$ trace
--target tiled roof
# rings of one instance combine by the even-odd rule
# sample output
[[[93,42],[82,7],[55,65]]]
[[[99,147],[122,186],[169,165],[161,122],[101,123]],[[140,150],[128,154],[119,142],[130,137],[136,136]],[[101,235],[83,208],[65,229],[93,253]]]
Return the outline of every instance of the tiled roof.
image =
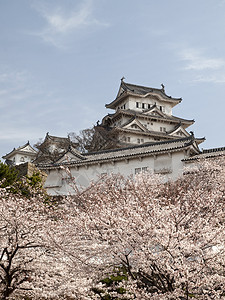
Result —
[[[180,139],[180,137],[173,136],[168,134],[167,132],[153,131],[148,130],[144,131],[140,131],[132,129],[127,128],[123,128],[117,127],[117,129],[121,132],[134,133],[132,134],[147,136],[152,137],[150,136],[164,138],[168,140],[175,139]]]
[[[76,157],[82,160],[86,160],[86,159],[78,150],[71,146],[69,146],[68,150],[64,153],[57,159],[56,163],[62,159],[67,153],[71,153]]]
[[[84,161],[76,161],[60,164],[61,163],[47,164],[39,164],[38,167],[42,169],[58,168],[62,165],[71,166],[69,167],[76,166],[87,165],[91,164],[102,163],[106,161],[110,162],[127,159],[135,157],[142,157],[147,156],[156,155],[160,153],[165,153],[177,151],[181,149],[185,149],[194,144],[195,140],[192,135],[191,137],[184,138],[171,141],[166,141],[155,143],[151,143],[128,147],[119,149],[111,150],[106,150],[92,153],[82,154],[87,159]],[[199,150],[195,148],[196,154],[200,152]]]
[[[129,94],[139,95],[140,96],[145,97],[145,95],[147,95],[151,93],[154,95],[158,95],[162,98],[161,99],[165,98],[164,99],[170,102],[173,102],[175,105],[181,102],[182,100],[182,98],[174,98],[166,94],[164,88],[160,89],[149,87],[142,86],[134,84],[127,83],[122,80],[121,83],[118,94],[117,93],[116,99],[111,102],[112,103],[106,104],[107,109],[108,108],[113,108],[120,102],[123,97]]]
[[[190,162],[207,158],[211,158],[215,157],[224,156],[225,154],[225,147],[220,147],[222,148],[217,148],[207,149],[203,150],[201,154],[182,160],[185,162]]]
[[[173,98],[170,96],[166,95],[164,89],[159,89],[150,87],[142,86],[134,84],[127,83],[123,81],[121,83],[121,87],[122,87],[124,91],[126,91],[141,95],[145,95],[149,93],[156,93],[162,95],[164,97],[174,100],[181,100],[181,98]]]
[[[37,152],[30,144],[29,141],[25,144],[26,145],[20,146],[17,148],[15,148],[10,152],[4,156],[2,156],[3,159],[7,159],[11,157],[13,155],[17,153],[27,154],[28,155],[35,156]],[[28,145],[29,146],[29,150],[25,150],[25,149]]]
[[[133,117],[135,116],[140,118],[144,118],[164,120],[172,121],[176,123],[180,123],[190,124],[190,125],[194,123],[196,121],[180,118],[172,115],[170,116],[163,114],[163,116],[157,115],[150,115],[144,114],[140,112],[140,113],[136,111],[128,109],[129,110],[118,110],[113,114],[108,114],[107,117],[113,118],[118,116],[121,115],[127,115]]]
[[[49,133],[46,134],[46,139],[52,141],[54,143],[60,143],[65,142],[70,143],[70,141],[69,137],[61,137],[49,135]]]

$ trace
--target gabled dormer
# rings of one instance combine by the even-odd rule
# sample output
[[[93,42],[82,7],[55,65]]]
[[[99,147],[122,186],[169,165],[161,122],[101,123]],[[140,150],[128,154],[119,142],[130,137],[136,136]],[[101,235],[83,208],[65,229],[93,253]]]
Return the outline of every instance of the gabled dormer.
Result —
[[[143,110],[143,115],[150,116],[156,116],[165,117],[167,116],[163,111],[162,105],[161,107],[157,107],[157,106],[155,103],[151,108],[144,111]]]
[[[142,122],[140,122],[135,118],[133,118],[122,126],[123,129],[128,129],[142,132],[146,132],[148,131],[145,126],[140,123]]]
[[[190,136],[190,134],[183,128],[181,124],[177,125],[174,129],[167,133],[171,136],[173,136],[177,138],[177,137],[181,138]]]
[[[55,163],[68,163],[82,161],[86,159],[78,150],[71,146],[67,149],[69,150],[61,156]]]

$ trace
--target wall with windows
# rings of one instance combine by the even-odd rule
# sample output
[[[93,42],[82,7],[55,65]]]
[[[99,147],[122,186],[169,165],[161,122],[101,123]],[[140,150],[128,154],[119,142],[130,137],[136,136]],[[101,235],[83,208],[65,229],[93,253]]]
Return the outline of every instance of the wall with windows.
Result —
[[[26,162],[31,162],[31,160],[32,160],[30,156],[25,153],[23,154],[17,153],[10,158],[10,159],[13,163],[13,165],[17,165],[22,164]]]
[[[121,109],[121,106],[123,110],[124,109],[123,107],[126,101],[125,109],[135,110],[138,111],[142,112],[144,110],[150,109],[152,106],[156,104],[157,108],[163,112],[169,115],[173,114],[172,113],[172,105],[169,103],[164,102],[154,98],[148,97],[143,98],[132,96],[130,96],[129,99],[121,103],[117,108]]]
[[[51,169],[47,171],[48,175],[45,185],[45,187],[50,195],[64,195],[75,192],[76,188],[73,184],[74,180],[78,187],[88,187],[91,181],[97,181],[101,176],[120,173],[125,176],[135,175],[141,172],[152,172],[163,175],[164,180],[175,179],[183,173],[183,164],[181,160],[184,158],[184,154],[182,150],[181,151],[168,154],[167,153],[155,155],[150,155],[147,157],[132,158],[128,159],[125,158],[119,161],[110,161],[102,163],[96,163],[91,165],[73,166],[70,169],[72,177],[71,177],[62,169]]]

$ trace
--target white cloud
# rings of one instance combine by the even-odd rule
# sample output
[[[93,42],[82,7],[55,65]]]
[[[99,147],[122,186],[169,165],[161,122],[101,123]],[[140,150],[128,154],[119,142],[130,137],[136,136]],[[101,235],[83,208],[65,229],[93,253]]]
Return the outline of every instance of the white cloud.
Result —
[[[39,13],[46,21],[46,27],[37,33],[31,33],[38,36],[39,36],[46,42],[50,43],[55,46],[63,48],[64,46],[63,39],[73,33],[81,29],[96,26],[108,26],[109,24],[101,22],[93,16],[93,0],[86,0],[82,2],[80,8],[74,8],[69,10],[65,10],[65,7],[60,6],[54,7],[48,7],[39,2],[36,4],[35,8]]]
[[[175,52],[178,57],[179,61],[183,61],[181,68],[182,71],[185,71],[186,76],[188,76],[190,82],[197,82],[214,83],[218,84],[221,83],[225,83],[225,59],[220,57],[213,57],[205,54],[206,50],[202,49],[198,49],[182,45],[178,45],[174,44],[171,47]]]
[[[193,80],[191,80],[195,82],[216,83],[225,83],[225,74],[216,74],[214,75],[201,75],[195,76]]]
[[[220,58],[209,58],[204,56],[204,54],[197,50],[189,48],[182,51],[180,53],[181,60],[185,61],[187,66],[183,67],[187,70],[195,70],[197,71],[209,69],[214,70],[222,68],[225,66],[225,60]]]

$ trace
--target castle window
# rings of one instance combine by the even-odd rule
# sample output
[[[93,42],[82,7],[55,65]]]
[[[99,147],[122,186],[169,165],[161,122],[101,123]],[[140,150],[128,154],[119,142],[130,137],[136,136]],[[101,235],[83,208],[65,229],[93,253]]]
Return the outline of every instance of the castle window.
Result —
[[[127,141],[130,142],[130,137],[127,137]]]
[[[142,109],[146,108],[145,107],[145,103],[142,103]]]
[[[23,156],[22,158],[21,156],[20,161],[20,162],[24,162],[25,161]]]
[[[136,102],[136,108],[139,108],[139,102]]]
[[[160,131],[162,132],[166,132],[166,128],[164,127],[160,127]]]
[[[141,139],[141,143],[144,143],[144,139]]]
[[[138,143],[140,144],[140,139],[138,137],[137,142]]]
[[[137,174],[141,173],[141,168],[135,168],[135,174]]]
[[[148,103],[148,109],[152,108],[151,107],[150,103],[149,105]]]
[[[142,172],[148,172],[148,167],[143,167],[141,168],[135,168],[135,174],[140,174]]]
[[[163,106],[159,106],[160,111],[165,112],[165,107]]]

